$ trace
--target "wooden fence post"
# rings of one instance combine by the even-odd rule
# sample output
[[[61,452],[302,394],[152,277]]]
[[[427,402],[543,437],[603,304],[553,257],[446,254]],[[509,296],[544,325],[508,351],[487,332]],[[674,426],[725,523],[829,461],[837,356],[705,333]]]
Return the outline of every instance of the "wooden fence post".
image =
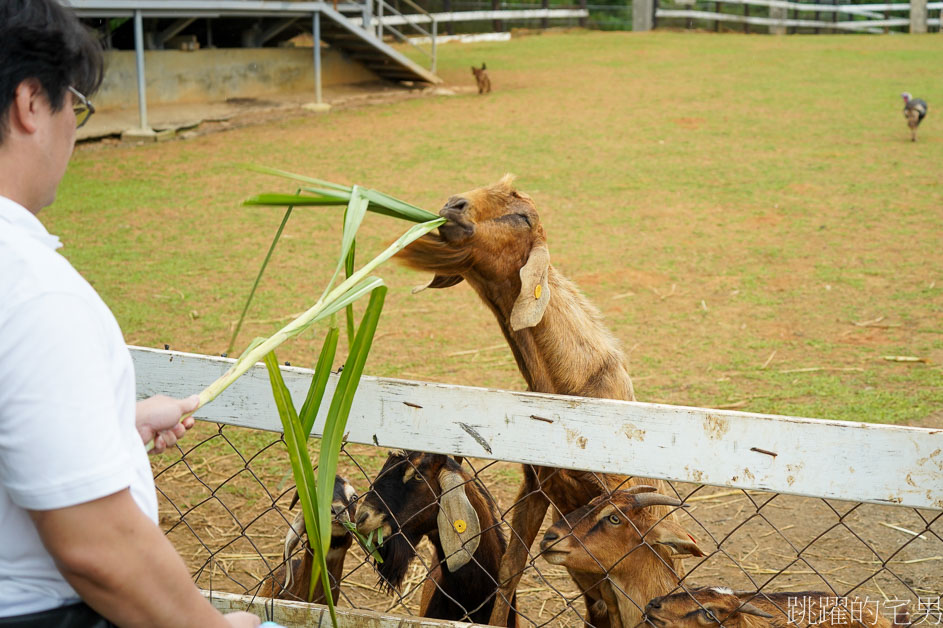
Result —
[[[778,35],[785,35],[787,32],[787,28],[785,24],[788,14],[788,12],[786,8],[782,6],[771,6],[769,9],[769,17],[774,20],[779,20],[779,23],[770,25],[769,29],[771,34]]]
[[[633,31],[648,31],[652,29],[654,20],[654,0],[633,0]]]
[[[927,0],[910,0],[910,33],[927,33]]]
[[[581,17],[578,21],[579,27],[584,28],[587,26],[587,18]],[[587,0],[580,0],[579,7],[580,5],[581,10],[586,11],[587,7]]]

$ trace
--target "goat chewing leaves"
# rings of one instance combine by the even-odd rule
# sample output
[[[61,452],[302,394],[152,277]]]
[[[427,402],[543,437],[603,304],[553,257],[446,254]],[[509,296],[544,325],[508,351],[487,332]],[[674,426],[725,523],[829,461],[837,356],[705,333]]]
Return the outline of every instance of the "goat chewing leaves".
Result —
[[[364,550],[378,562],[382,564],[383,561],[378,552],[378,548],[382,545],[382,531],[378,529],[375,531],[377,534],[377,544],[373,543],[373,531],[366,537],[357,530],[356,524],[345,520],[342,524],[357,540]]]

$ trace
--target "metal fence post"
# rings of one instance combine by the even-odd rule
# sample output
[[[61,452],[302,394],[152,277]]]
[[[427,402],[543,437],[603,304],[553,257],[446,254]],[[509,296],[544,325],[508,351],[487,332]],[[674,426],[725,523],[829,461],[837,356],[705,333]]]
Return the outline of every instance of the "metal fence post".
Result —
[[[144,48],[143,19],[141,10],[134,10],[134,29],[138,95],[140,129],[148,129],[146,94],[145,67],[144,60]]]
[[[919,34],[927,32],[927,0],[910,0],[910,33]]]
[[[373,0],[366,0],[364,3],[362,13],[362,26],[365,30],[369,32],[372,28]]]
[[[633,31],[648,31],[652,29],[654,18],[654,0],[633,0]]]
[[[320,28],[320,12],[316,10],[313,14],[313,34],[315,85],[315,89],[316,103],[322,103],[321,49]]]
[[[437,42],[436,44],[438,27],[436,18],[432,16],[431,31],[431,56],[432,58],[430,71],[435,75],[437,64]]]

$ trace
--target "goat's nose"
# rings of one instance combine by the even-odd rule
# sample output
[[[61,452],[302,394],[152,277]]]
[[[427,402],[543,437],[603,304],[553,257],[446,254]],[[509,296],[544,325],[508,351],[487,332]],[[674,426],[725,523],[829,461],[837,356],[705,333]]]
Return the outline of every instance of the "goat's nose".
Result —
[[[459,212],[463,212],[467,209],[469,204],[468,200],[462,197],[453,196],[449,198],[447,202],[440,212],[440,216],[444,211]]]
[[[356,522],[359,527],[361,525],[365,522],[369,515],[369,513],[365,511],[358,513]]]
[[[545,549],[554,543],[559,539],[559,534],[551,530],[548,530],[545,534],[540,544],[541,549]]]
[[[646,606],[646,610],[651,609],[660,609],[661,607],[661,603],[658,598],[651,600]]]

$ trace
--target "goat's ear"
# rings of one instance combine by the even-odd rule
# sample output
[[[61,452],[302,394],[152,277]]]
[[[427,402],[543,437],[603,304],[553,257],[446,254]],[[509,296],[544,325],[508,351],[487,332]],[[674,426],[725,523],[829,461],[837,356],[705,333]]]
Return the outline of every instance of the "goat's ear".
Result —
[[[510,323],[513,331],[535,326],[541,321],[550,299],[548,280],[550,258],[548,248],[542,243],[532,247],[527,263],[520,269],[521,285],[521,291],[511,310]]]
[[[469,562],[479,545],[481,532],[478,514],[467,497],[465,488],[466,478],[456,472],[443,469],[438,476],[441,490],[440,504],[437,522],[441,546],[446,556],[446,564],[449,571],[453,573]]]
[[[428,288],[437,289],[450,287],[462,282],[463,281],[463,277],[459,275],[449,276],[439,275],[435,275],[433,279],[426,286],[419,286],[413,289],[411,293],[416,294]]]
[[[706,556],[699,546],[694,538],[683,528],[675,522],[666,519],[659,522],[645,537],[649,542],[670,547],[676,554],[700,557]]]

